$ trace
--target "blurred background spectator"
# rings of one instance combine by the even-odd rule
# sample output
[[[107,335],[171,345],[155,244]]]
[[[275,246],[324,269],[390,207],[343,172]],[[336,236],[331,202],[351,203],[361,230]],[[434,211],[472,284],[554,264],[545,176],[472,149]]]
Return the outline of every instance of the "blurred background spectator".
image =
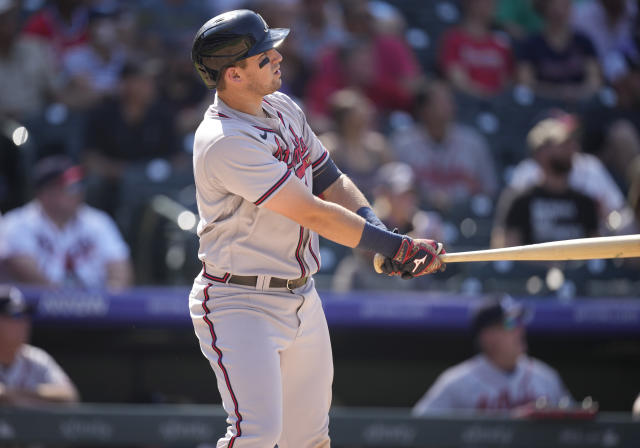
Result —
[[[32,405],[50,402],[61,403],[77,402],[79,398],[78,393],[74,385],[67,375],[51,356],[40,348],[29,345],[32,307],[28,306],[21,292],[17,288],[6,285],[0,285],[0,405]]]
[[[536,33],[541,30],[543,23],[543,19],[538,12],[534,4],[536,0],[498,0],[496,3],[495,17],[497,24],[503,28],[516,40],[522,39],[528,35]]]
[[[414,55],[404,40],[399,36],[376,29],[376,22],[371,12],[370,3],[364,0],[343,3],[344,22],[349,38],[346,43],[337,47],[330,48],[323,54],[318,55],[319,60],[315,68],[315,72],[307,85],[306,106],[313,124],[314,118],[326,116],[328,109],[327,100],[333,92],[348,87],[359,90],[372,101],[378,111],[387,112],[399,109],[409,110],[412,103],[412,91],[422,77],[422,71]]]
[[[56,61],[50,46],[45,42],[30,35],[20,34],[20,27],[21,3],[17,0],[1,0],[0,5],[0,116],[9,117],[22,122],[32,118],[41,112],[44,108],[56,95],[57,88],[56,81]]]
[[[586,100],[593,96],[601,85],[601,77],[595,48],[588,36],[574,29],[570,22],[571,16],[572,0],[537,0],[537,7],[545,22],[541,31],[529,36],[521,45],[517,70],[517,81],[533,89],[537,94],[564,101],[573,101]]]
[[[441,71],[456,89],[474,96],[485,97],[499,93],[511,83],[514,70],[514,61],[510,41],[506,33],[498,34],[491,30],[494,14],[494,0],[463,0],[463,12],[462,23],[443,34],[440,44],[439,67]]]
[[[628,211],[625,205],[624,195],[601,160],[595,156],[582,151],[579,138],[579,133],[584,127],[579,125],[577,117],[557,108],[542,112],[537,118],[538,123],[547,118],[557,119],[568,124],[572,129],[571,134],[572,153],[568,180],[571,188],[595,200],[598,206],[598,223],[600,233],[616,233],[618,227],[612,228],[606,224],[609,217],[612,213],[627,217]],[[543,183],[543,170],[534,149],[529,147],[534,156],[522,160],[513,170],[509,187],[516,190],[524,190]]]
[[[318,136],[324,146],[329,150],[332,158],[344,173],[353,179],[367,197],[371,199],[373,189],[375,185],[375,171],[384,164],[391,161],[393,156],[386,137],[376,129],[375,111],[370,101],[358,91],[349,89],[343,89],[333,94],[329,100],[330,120],[334,128]]]
[[[446,211],[455,205],[469,200],[473,195],[481,194],[492,196],[496,194],[498,183],[492,155],[483,136],[473,129],[456,121],[456,105],[449,85],[444,81],[435,80],[421,88],[415,98],[415,123],[407,128],[401,127],[391,137],[392,146],[398,159],[410,165],[414,171],[419,190],[420,201],[424,206]]]
[[[0,237],[4,243],[0,254],[13,281],[28,284],[61,286],[83,288],[118,290],[128,287],[132,282],[132,272],[129,257],[129,251],[114,223],[105,213],[84,204],[84,189],[82,168],[63,156],[55,156],[40,160],[34,170],[35,198],[27,204],[12,210],[5,215],[0,225]]]
[[[162,171],[171,171],[171,163],[184,165],[186,161],[182,154],[182,143],[178,137],[173,112],[158,95],[157,78],[162,67],[160,60],[130,62],[123,68],[117,95],[104,101],[87,111],[88,117],[85,148],[83,152],[84,159],[91,182],[90,201],[97,206],[113,215],[117,212],[119,198],[122,193],[121,182],[127,170],[139,168],[144,170],[147,164],[157,159],[161,161]]]
[[[574,189],[570,184],[569,178],[578,145],[575,134],[577,127],[574,117],[567,114],[546,118],[537,123],[528,134],[527,140],[535,160],[541,171],[539,182],[534,184],[527,189],[514,192],[508,189],[502,193],[496,213],[496,223],[492,233],[492,247],[501,247],[540,243],[550,241],[597,236],[599,225],[598,203],[594,199]]]
[[[570,404],[572,400],[558,373],[552,367],[541,361],[527,355],[527,346],[525,332],[527,310],[507,296],[490,298],[482,302],[473,314],[471,326],[473,341],[479,354],[444,371],[426,393],[415,405],[412,412],[416,416],[452,410],[482,411],[491,410],[512,410],[522,406],[531,405],[541,398],[551,407]]]
[[[375,173],[375,189],[373,187],[372,206],[376,214],[389,229],[396,229],[401,233],[410,235],[416,238],[428,238],[437,240],[444,237],[443,223],[440,216],[437,212],[421,210],[414,173],[410,165],[400,162],[391,162],[383,165]],[[389,289],[391,284],[393,289],[402,290],[411,289],[423,291],[434,287],[433,278],[423,277],[407,281],[400,278],[386,278],[375,273],[371,268],[373,261],[373,254],[368,252],[354,249],[351,254],[343,258],[335,270],[332,286],[335,291],[348,291],[362,289]]]

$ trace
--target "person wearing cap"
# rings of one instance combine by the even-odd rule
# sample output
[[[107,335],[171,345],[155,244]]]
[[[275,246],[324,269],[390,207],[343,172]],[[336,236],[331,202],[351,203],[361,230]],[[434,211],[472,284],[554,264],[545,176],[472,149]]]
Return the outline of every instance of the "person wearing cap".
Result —
[[[415,238],[424,238],[431,236],[439,240],[444,238],[444,227],[442,218],[439,212],[420,210],[415,177],[411,166],[402,162],[389,162],[380,167],[372,178],[374,184],[372,206],[377,215],[389,229],[395,229],[402,234],[408,234]],[[422,277],[411,282],[407,282],[401,279],[390,279],[379,276],[370,269],[373,253],[354,249],[351,254],[343,258],[338,264],[332,277],[332,289],[336,291],[346,291],[362,289],[373,290],[418,290],[423,291],[434,288],[435,284],[432,277]]]
[[[84,203],[83,171],[81,167],[65,156],[52,156],[39,160],[34,169],[35,198],[24,206],[11,210],[4,216],[0,230],[0,237],[3,242],[0,248],[0,256],[13,280],[20,283],[47,286],[68,286],[82,288],[119,290],[130,286],[132,279],[132,270],[129,258],[129,250],[112,219],[105,213]]]
[[[472,313],[471,328],[474,343],[479,353],[473,357],[445,370],[412,409],[412,414],[418,416],[445,411],[462,410],[475,411],[498,410],[510,410],[542,400],[549,406],[553,407],[565,404],[570,405],[573,400],[557,372],[544,362],[527,355],[527,347],[525,335],[525,325],[529,314],[528,310],[508,296],[494,296],[486,298]]]
[[[592,154],[584,152],[582,146],[576,146],[571,163],[571,168],[568,175],[569,185],[574,189],[596,200],[598,204],[600,232],[604,234],[606,218],[613,212],[625,214],[625,198],[620,188],[616,183],[607,168],[599,158]],[[516,165],[508,182],[508,187],[513,190],[524,190],[542,182],[543,172],[532,147],[529,147],[532,157],[527,157]],[[551,109],[543,112],[536,121],[541,121],[547,118],[560,117],[567,117],[568,122],[572,122],[574,126],[578,125],[577,118],[560,109]],[[580,129],[573,129],[582,133],[586,126],[580,126]],[[575,139],[573,144],[579,144]]]
[[[577,124],[573,116],[566,114],[550,115],[538,122],[528,133],[527,142],[542,173],[540,183],[522,191],[505,190],[501,195],[497,208],[495,222],[492,232],[492,247],[503,247],[579,238],[591,237],[599,235],[599,221],[598,204],[593,198],[576,190],[570,185],[569,178],[575,155],[580,150],[576,134]]]
[[[10,405],[33,404],[48,402],[77,402],[79,398],[76,388],[68,376],[50,355],[43,350],[28,344],[31,325],[31,316],[33,309],[26,302],[21,292],[15,287],[7,285],[0,285],[0,405]]]

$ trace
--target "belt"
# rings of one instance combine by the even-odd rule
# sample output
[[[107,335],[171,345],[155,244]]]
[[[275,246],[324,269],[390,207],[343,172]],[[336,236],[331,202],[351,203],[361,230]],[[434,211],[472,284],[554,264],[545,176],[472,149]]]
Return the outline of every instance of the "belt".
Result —
[[[308,277],[304,277],[291,280],[272,277],[269,283],[269,288],[286,288],[291,291],[300,287],[306,284],[308,280]],[[228,280],[228,283],[237,284],[239,285],[256,287],[258,278],[257,276],[247,276],[231,275]]]

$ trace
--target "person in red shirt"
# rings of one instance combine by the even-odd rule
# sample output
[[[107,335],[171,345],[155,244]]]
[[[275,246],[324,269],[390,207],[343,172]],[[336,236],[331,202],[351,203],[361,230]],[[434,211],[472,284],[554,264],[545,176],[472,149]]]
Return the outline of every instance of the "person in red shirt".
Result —
[[[23,30],[25,34],[41,38],[51,44],[59,58],[71,47],[88,42],[89,11],[86,0],[54,0],[30,17],[27,21]]]
[[[439,60],[439,66],[443,74],[453,85],[457,89],[475,96],[490,96],[498,93],[509,84],[514,70],[514,59],[508,38],[493,33],[490,28],[491,22],[494,15],[494,0],[465,0],[464,5],[465,15],[460,25],[449,30],[443,35],[440,45]]]
[[[352,39],[347,44],[329,49],[321,56],[315,68],[315,74],[307,85],[305,101],[307,109],[312,117],[328,115],[329,107],[328,100],[332,93],[347,87],[360,91],[372,102],[378,111],[409,110],[411,106],[413,87],[417,85],[422,77],[421,69],[409,46],[399,37],[393,34],[378,32],[375,28],[375,20],[371,15],[366,2],[353,2],[345,6],[345,23]]]

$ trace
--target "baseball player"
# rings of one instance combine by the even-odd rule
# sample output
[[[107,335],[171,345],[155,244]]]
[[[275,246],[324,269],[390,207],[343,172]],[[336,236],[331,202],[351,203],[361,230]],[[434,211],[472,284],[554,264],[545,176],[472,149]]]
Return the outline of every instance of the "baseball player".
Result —
[[[507,296],[489,298],[475,311],[472,326],[475,342],[481,353],[443,372],[432,386],[413,408],[413,415],[425,415],[436,412],[455,410],[508,410],[531,404],[542,397],[548,406],[556,406],[564,400],[573,401],[556,370],[539,360],[527,356],[524,328],[527,310]]]
[[[442,244],[429,240],[418,240],[386,230],[356,186],[341,173],[308,125],[301,109],[287,96],[280,93],[282,56],[276,49],[288,35],[289,29],[270,29],[260,15],[248,10],[235,10],[212,18],[196,33],[192,49],[192,60],[205,85],[218,91],[196,133],[193,154],[199,221],[200,257],[204,268],[196,278],[189,299],[191,318],[203,353],[213,367],[229,426],[216,447],[259,448],[305,448],[329,446],[328,423],[333,367],[328,328],[315,286],[312,275],[320,269],[318,234],[344,245],[377,252],[387,256],[383,272],[408,278],[431,273],[441,268]]]

